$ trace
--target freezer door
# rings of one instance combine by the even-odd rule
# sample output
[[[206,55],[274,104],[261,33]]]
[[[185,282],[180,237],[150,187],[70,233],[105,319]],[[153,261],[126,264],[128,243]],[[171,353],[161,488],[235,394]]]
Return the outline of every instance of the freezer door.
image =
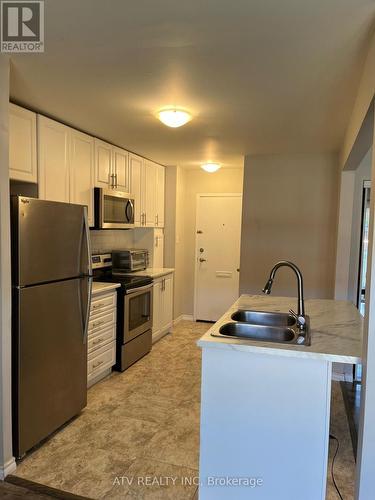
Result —
[[[81,411],[86,405],[87,383],[87,345],[85,341],[85,324],[86,308],[85,301],[89,295],[88,278],[82,278],[14,290],[13,357],[13,385],[14,445],[16,456],[20,456]]]
[[[89,258],[90,249],[89,240],[89,234],[86,215],[88,210],[84,206],[54,202],[23,197],[12,197],[12,255],[13,263],[12,270],[14,286],[25,286],[70,278],[90,273],[91,258]]]

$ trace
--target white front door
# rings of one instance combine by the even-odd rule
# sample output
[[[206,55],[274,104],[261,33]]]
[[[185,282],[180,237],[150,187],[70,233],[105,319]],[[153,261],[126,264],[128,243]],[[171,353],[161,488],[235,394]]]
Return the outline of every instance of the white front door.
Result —
[[[241,194],[199,194],[197,198],[196,255],[195,304],[195,320],[217,321],[239,296],[239,275],[241,220],[242,198]]]

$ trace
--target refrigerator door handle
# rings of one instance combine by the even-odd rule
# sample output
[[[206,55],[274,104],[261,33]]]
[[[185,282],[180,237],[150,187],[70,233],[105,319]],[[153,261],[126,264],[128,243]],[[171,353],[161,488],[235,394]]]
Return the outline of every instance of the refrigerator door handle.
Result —
[[[84,207],[84,225],[85,237],[87,253],[87,271],[84,273],[86,274],[88,273],[90,277],[92,274],[92,264],[91,251],[90,232],[88,218],[88,214],[87,207]]]
[[[88,329],[90,317],[90,311],[92,292],[92,284],[93,278],[89,277],[87,278],[82,278],[80,287],[79,300],[80,308],[82,316],[83,344],[87,344]],[[87,282],[87,291],[84,310],[82,306],[83,302],[82,292],[83,284]]]

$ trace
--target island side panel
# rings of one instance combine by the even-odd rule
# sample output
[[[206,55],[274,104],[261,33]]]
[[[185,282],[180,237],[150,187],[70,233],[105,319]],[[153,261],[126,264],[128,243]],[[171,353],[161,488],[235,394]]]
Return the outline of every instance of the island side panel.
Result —
[[[329,436],[329,427],[332,365],[329,361],[238,351],[232,348],[226,349],[204,348],[202,355],[202,378],[200,476],[199,500],[253,499],[258,500],[290,500],[294,499],[315,500],[325,500]],[[257,487],[252,479],[259,479]]]

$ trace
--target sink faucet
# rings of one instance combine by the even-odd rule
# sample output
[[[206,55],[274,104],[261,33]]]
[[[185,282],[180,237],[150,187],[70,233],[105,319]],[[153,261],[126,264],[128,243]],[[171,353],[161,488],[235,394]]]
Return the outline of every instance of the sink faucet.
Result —
[[[275,264],[271,271],[270,276],[265,286],[262,291],[266,294],[270,295],[273,283],[277,270],[281,267],[288,267],[292,269],[296,275],[298,283],[298,310],[296,314],[291,308],[289,313],[296,318],[297,323],[300,330],[304,330],[306,324],[304,304],[303,283],[303,279],[302,274],[299,268],[292,262],[283,260]]]

